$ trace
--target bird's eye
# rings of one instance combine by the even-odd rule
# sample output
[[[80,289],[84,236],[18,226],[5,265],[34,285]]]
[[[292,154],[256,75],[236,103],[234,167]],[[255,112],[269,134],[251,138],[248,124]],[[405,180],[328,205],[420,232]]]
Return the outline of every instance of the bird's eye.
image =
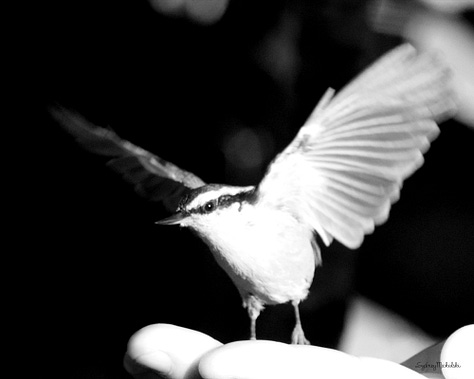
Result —
[[[214,201],[211,201],[207,202],[204,206],[204,211],[207,213],[212,212],[215,208],[215,203]]]

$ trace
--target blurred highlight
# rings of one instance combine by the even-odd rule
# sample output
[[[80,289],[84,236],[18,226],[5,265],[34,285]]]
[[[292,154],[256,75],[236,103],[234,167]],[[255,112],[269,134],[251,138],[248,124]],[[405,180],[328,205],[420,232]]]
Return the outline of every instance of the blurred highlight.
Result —
[[[220,141],[221,149],[224,155],[227,167],[232,169],[229,171],[233,173],[242,180],[252,180],[260,177],[263,170],[268,162],[269,158],[274,155],[275,145],[274,138],[270,132],[258,127],[253,128],[243,125],[238,125],[229,129]]]
[[[170,16],[185,17],[201,24],[212,24],[220,20],[227,10],[229,0],[149,0],[150,5],[158,12]]]
[[[355,296],[350,303],[343,332],[340,343],[338,348],[342,351],[355,356],[368,356],[388,360],[399,363],[407,359],[437,342],[435,338],[427,334],[404,318],[390,310],[362,296]]]
[[[379,33],[398,35],[422,49],[437,50],[441,52],[454,72],[454,84],[458,99],[459,111],[455,118],[473,129],[474,127],[474,29],[456,13],[474,8],[474,0],[443,1],[439,0],[425,0],[419,2],[400,0],[375,0],[370,13],[370,20],[373,27]]]
[[[440,11],[457,13],[465,11],[470,9],[474,9],[474,0],[421,0],[424,4]]]

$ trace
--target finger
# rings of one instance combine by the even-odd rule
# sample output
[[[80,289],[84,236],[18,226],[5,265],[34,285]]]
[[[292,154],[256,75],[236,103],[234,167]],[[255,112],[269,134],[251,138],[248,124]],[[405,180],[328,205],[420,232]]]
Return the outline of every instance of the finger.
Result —
[[[342,378],[374,378],[419,379],[424,377],[395,363],[378,359],[360,358],[335,350],[313,346],[296,346],[270,341],[241,341],[232,343],[212,351],[204,356],[199,363],[199,372],[204,379],[253,379],[272,378],[277,379],[296,378],[300,379],[319,378],[331,379]]]
[[[220,342],[205,334],[192,330],[168,324],[155,324],[146,327],[135,333],[130,339],[124,361],[125,368],[132,376],[142,379],[160,378],[173,379],[181,379],[187,377],[191,377],[193,371],[197,371],[197,362],[204,354],[217,347],[222,345]]]
[[[474,347],[474,323],[463,327],[454,332],[446,341],[441,352],[441,357],[440,361],[443,374],[447,379],[463,379],[474,378],[474,361],[473,357]]]

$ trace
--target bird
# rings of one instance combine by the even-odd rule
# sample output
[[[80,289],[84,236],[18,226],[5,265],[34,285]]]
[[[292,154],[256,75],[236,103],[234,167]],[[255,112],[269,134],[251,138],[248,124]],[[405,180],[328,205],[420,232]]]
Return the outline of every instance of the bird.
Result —
[[[265,306],[291,303],[294,309],[295,324],[291,337],[291,344],[310,344],[303,331],[299,309],[300,303],[308,296],[316,268],[323,263],[317,237],[327,247],[335,240],[350,249],[358,249],[366,236],[388,219],[390,208],[399,198],[403,181],[424,164],[423,156],[439,133],[439,123],[451,118],[456,112],[456,100],[451,87],[451,70],[440,55],[432,51],[419,51],[409,43],[404,43],[383,54],[338,92],[329,88],[288,145],[269,164],[259,183],[249,186],[239,186],[211,183],[120,137],[112,129],[94,125],[78,113],[59,105],[51,106],[51,115],[86,149],[109,158],[108,165],[132,184],[137,192],[151,200],[162,202],[173,214],[156,223],[160,225],[177,225],[191,230],[207,244],[219,266],[225,271],[237,288],[250,320],[250,339],[256,339],[256,321]]]

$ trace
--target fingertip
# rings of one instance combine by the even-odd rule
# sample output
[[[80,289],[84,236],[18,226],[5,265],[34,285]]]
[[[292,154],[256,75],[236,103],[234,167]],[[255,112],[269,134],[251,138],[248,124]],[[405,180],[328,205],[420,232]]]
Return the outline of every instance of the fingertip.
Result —
[[[205,379],[248,378],[259,378],[268,376],[273,368],[273,364],[268,365],[272,356],[276,361],[285,349],[283,347],[277,346],[273,342],[261,340],[239,341],[230,343],[205,355],[201,360],[199,364],[199,373]]]
[[[158,377],[162,377],[176,379],[180,379],[191,375],[196,369],[196,362],[207,352],[217,347],[222,345],[220,342],[205,334],[189,329],[169,324],[154,324],[145,327],[137,331],[130,339],[128,345],[125,363],[127,371],[136,377],[142,378],[143,373],[158,373]]]
[[[441,352],[441,362],[443,375],[448,379],[466,379],[474,377],[474,361],[472,358],[472,353],[474,350],[474,323],[463,327],[454,332],[446,341]]]
[[[133,358],[127,353],[124,359],[124,368],[135,378],[144,379],[148,379],[169,378],[173,365],[169,355],[161,351],[155,351],[147,354],[138,355]]]
[[[295,378],[302,379],[319,377],[326,378],[354,377],[354,368],[358,363],[358,359],[347,354],[335,350],[322,348],[314,346],[296,346],[272,341],[259,340],[255,341],[239,341],[228,344],[205,355],[199,363],[199,372],[203,379],[256,379],[267,378],[280,379]]]
[[[146,326],[134,333],[128,343],[127,349],[129,354],[132,358],[140,355],[147,354],[154,351],[164,351],[170,353],[178,353],[187,355],[185,356],[202,354],[215,347],[222,345],[222,343],[203,333],[182,327],[170,324],[159,323]]]

